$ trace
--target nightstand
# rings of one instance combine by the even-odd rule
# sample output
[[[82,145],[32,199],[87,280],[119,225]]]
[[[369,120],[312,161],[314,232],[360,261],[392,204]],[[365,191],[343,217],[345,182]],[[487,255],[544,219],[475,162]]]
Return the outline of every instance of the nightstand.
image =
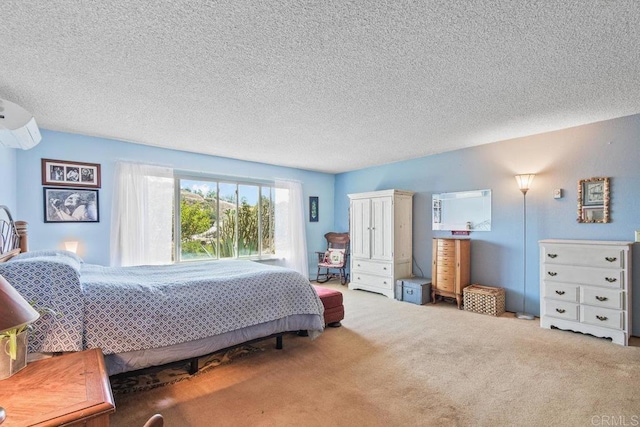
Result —
[[[0,406],[5,408],[7,417],[0,427],[19,426],[44,426],[61,425],[70,426],[105,427],[109,426],[109,414],[115,412],[115,406],[105,365],[103,355],[99,348],[57,356],[29,363],[25,368],[11,377],[0,381]]]

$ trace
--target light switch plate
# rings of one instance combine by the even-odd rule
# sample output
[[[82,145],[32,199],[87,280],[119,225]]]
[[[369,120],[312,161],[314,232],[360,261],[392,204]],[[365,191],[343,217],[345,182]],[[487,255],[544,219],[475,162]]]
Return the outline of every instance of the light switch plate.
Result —
[[[562,189],[554,189],[553,193],[553,197],[556,199],[558,199],[562,198]]]

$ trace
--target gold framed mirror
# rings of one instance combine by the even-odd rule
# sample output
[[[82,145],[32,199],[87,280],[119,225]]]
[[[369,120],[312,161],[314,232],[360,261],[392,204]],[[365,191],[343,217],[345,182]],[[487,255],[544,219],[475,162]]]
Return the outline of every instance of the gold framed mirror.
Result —
[[[577,212],[578,216],[577,221],[580,223],[606,223],[610,222],[609,212],[610,194],[610,181],[608,177],[594,177],[588,179],[578,180],[578,208]]]

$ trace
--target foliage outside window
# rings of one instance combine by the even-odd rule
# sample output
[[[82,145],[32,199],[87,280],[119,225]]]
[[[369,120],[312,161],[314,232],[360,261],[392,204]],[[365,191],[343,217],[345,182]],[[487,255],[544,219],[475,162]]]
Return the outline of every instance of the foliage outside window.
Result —
[[[178,177],[177,181],[179,190],[178,201],[179,210],[178,214],[180,227],[174,240],[177,250],[179,261],[248,257],[254,258],[269,257],[275,253],[274,232],[274,214],[275,190],[272,185],[223,181],[203,178]]]

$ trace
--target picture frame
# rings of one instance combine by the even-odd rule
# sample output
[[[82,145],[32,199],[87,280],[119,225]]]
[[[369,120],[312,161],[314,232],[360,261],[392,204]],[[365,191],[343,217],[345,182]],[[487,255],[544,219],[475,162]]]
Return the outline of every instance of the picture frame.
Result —
[[[49,159],[41,159],[42,177],[42,185],[55,186],[74,187],[101,188],[101,173],[100,164]]]
[[[319,220],[319,197],[317,196],[313,196],[309,197],[309,221],[312,222],[318,222]]]
[[[44,209],[44,223],[51,223],[80,222],[88,222],[95,223],[99,222],[99,190],[95,189],[61,188],[55,187],[43,187]]]
[[[610,214],[610,177],[592,177],[594,178],[583,179],[578,181],[578,207],[577,211],[578,215],[577,221],[580,223],[608,223],[611,221]]]
[[[584,180],[582,183],[583,188],[582,190],[583,206],[600,206],[604,205],[604,184],[605,186],[604,180]]]

